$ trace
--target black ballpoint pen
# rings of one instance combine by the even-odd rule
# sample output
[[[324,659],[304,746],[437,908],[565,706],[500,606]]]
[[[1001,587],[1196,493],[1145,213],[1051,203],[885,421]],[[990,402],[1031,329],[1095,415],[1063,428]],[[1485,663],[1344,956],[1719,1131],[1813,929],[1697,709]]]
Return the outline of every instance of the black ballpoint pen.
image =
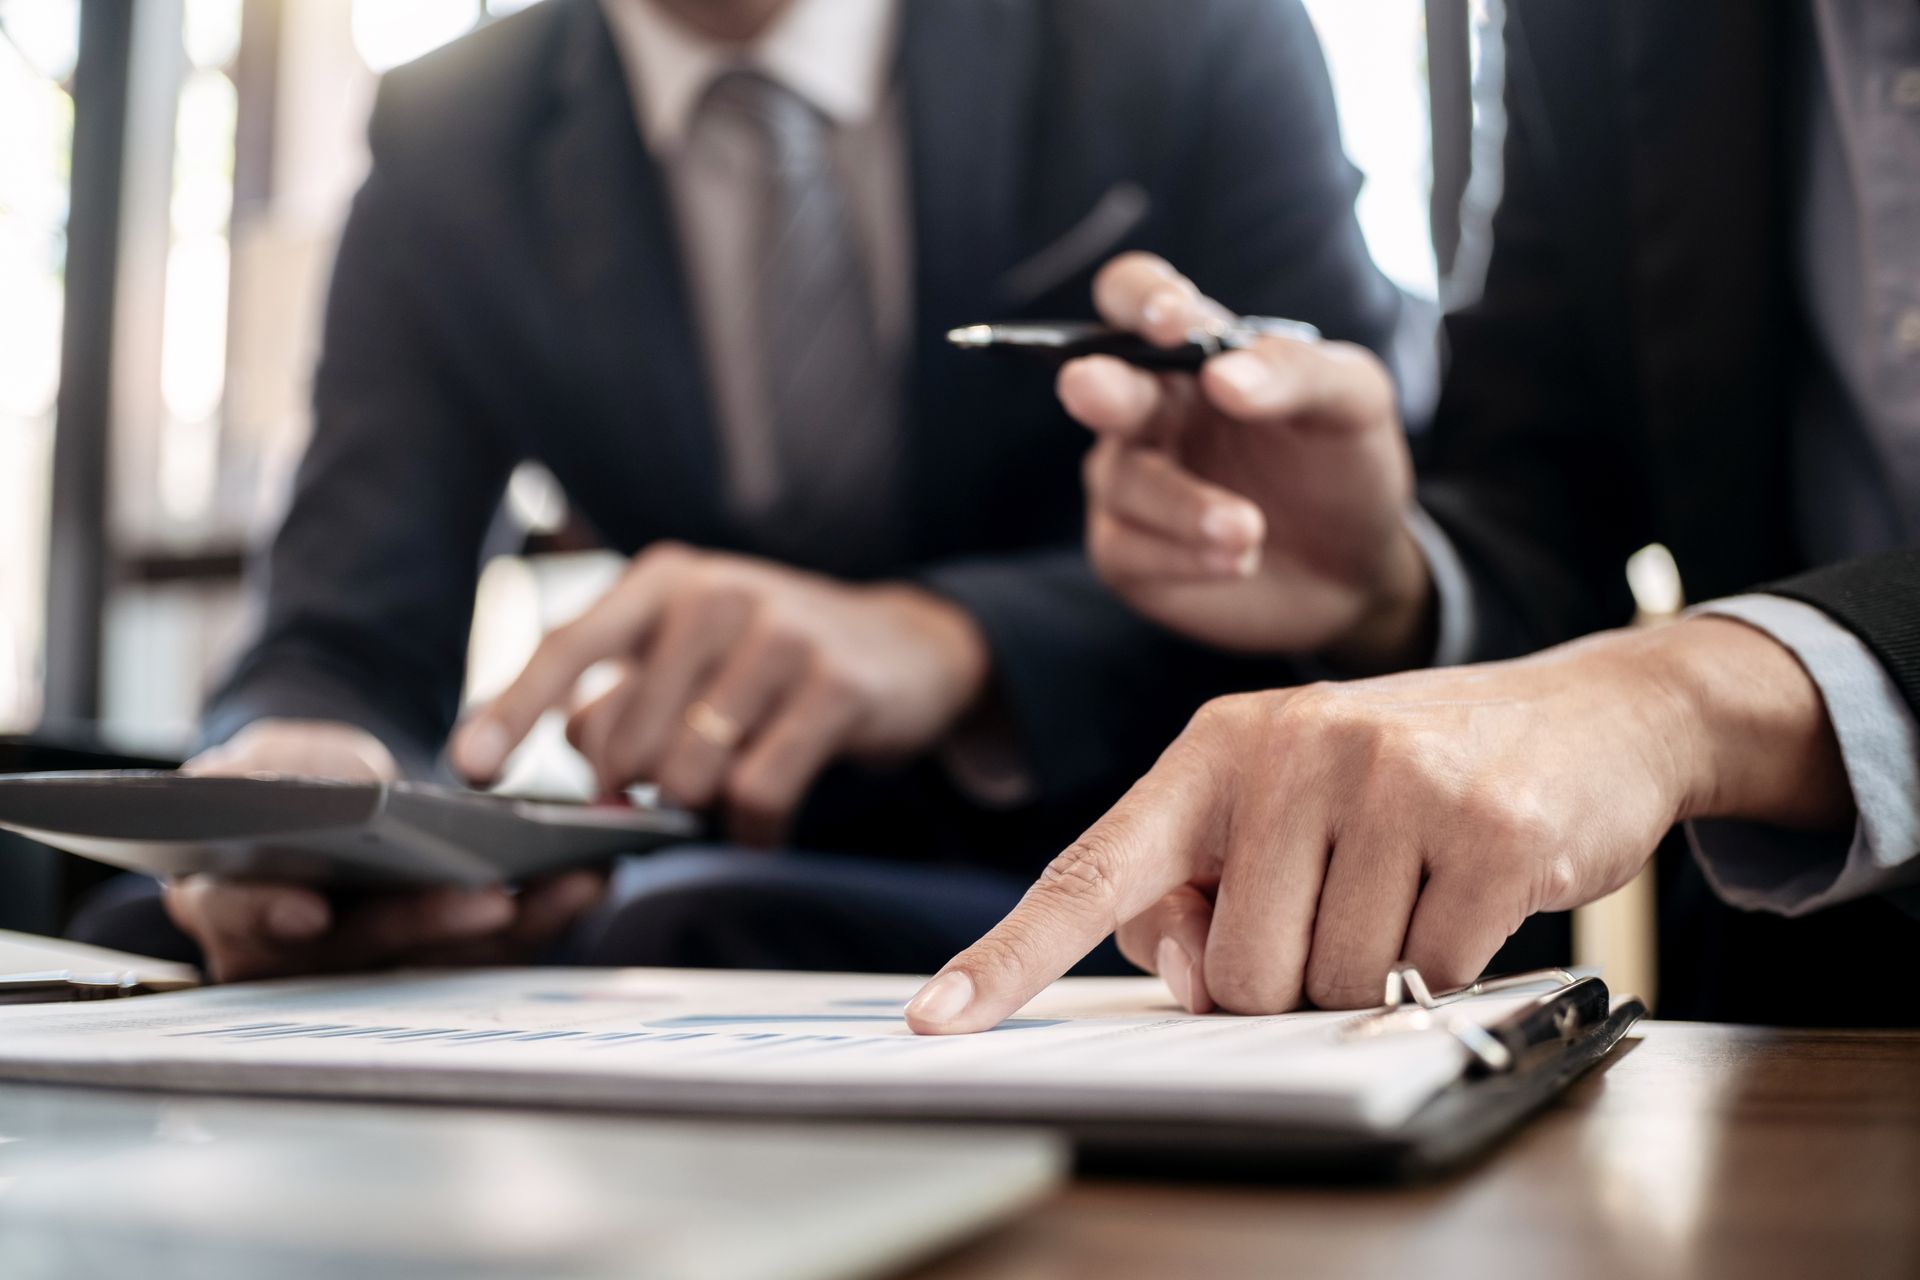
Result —
[[[1321,335],[1315,327],[1304,322],[1269,317],[1242,317],[1191,332],[1186,343],[1173,347],[1157,346],[1134,334],[1087,321],[1037,321],[967,326],[950,330],[946,337],[953,346],[966,350],[1026,353],[1059,365],[1082,356],[1108,355],[1144,369],[1196,372],[1210,356],[1252,345],[1261,338],[1275,336],[1300,341],[1317,341]]]

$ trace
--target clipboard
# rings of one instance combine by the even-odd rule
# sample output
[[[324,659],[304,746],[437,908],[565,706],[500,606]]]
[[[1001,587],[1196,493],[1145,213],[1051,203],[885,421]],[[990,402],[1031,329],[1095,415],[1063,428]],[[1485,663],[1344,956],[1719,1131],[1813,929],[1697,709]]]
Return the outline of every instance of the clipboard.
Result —
[[[1599,979],[1558,969],[1486,981],[1436,997],[1404,966],[1391,976],[1388,1002],[1371,1011],[1249,1017],[1188,1015],[1171,1007],[1153,978],[1065,978],[1000,1027],[973,1037],[912,1037],[898,1015],[920,981],[913,976],[591,969],[449,970],[280,981],[157,996],[102,1015],[77,1006],[0,1012],[0,1079],[217,1092],[584,1109],[607,1112],[787,1121],[930,1122],[1051,1128],[1073,1140],[1084,1168],[1104,1172],[1330,1180],[1408,1179],[1451,1168],[1487,1150],[1611,1050],[1645,1008],[1635,999],[1615,1001]]]
[[[1492,977],[1435,996],[1413,965],[1398,964],[1387,974],[1382,1006],[1357,1014],[1340,1032],[1347,1039],[1438,1028],[1457,1038],[1470,1060],[1464,1075],[1395,1130],[1377,1135],[1301,1124],[1228,1126],[1176,1124],[1083,1125],[1072,1130],[1080,1163],[1087,1171],[1120,1174],[1229,1176],[1369,1182],[1431,1179],[1483,1156],[1592,1068],[1604,1061],[1648,1009],[1633,995],[1614,999],[1601,978],[1556,968]],[[1494,1024],[1482,1024],[1452,1015],[1449,1006],[1467,998],[1549,982],[1558,984]]]

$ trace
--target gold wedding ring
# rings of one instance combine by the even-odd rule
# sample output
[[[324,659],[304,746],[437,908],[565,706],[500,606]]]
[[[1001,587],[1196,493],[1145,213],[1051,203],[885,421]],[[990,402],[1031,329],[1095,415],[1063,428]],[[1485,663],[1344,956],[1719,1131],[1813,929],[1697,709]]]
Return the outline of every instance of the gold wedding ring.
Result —
[[[712,746],[723,751],[730,751],[739,744],[744,732],[740,724],[703,699],[690,705],[683,716],[687,729]]]

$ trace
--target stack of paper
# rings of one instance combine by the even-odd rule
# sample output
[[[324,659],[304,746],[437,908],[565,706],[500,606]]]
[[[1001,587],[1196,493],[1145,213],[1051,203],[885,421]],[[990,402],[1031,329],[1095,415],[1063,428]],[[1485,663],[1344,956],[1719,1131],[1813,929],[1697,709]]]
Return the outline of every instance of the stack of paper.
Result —
[[[1469,1056],[1457,1037],[1438,1027],[1359,1037],[1342,1034],[1353,1014],[1309,1012],[1274,1017],[1190,1016],[1178,1010],[1155,979],[1064,980],[996,1030],[969,1037],[917,1038],[901,1021],[901,1007],[919,986],[916,978],[643,970],[545,969],[425,973],[282,982],[200,990],[95,1006],[0,1009],[0,1078],[303,1095],[441,1099],[702,1112],[1027,1119],[1059,1124],[1141,1121],[1234,1126],[1286,1125],[1357,1134],[1392,1130],[1465,1072]],[[1462,1000],[1453,1014],[1492,1023],[1539,994],[1523,989]]]

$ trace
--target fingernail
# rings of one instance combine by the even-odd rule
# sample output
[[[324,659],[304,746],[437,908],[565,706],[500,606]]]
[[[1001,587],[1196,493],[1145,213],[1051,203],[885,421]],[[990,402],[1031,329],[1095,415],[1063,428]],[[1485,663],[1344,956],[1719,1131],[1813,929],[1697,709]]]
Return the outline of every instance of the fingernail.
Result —
[[[490,718],[482,717],[469,723],[461,732],[455,747],[456,761],[464,774],[473,779],[490,779],[498,773],[512,744],[504,727]]]
[[[513,917],[515,908],[511,901],[498,892],[482,891],[451,899],[443,907],[440,916],[441,928],[448,933],[469,934],[485,933],[506,925]]]
[[[269,909],[267,919],[270,930],[278,937],[295,940],[312,938],[325,930],[328,924],[328,912],[322,904],[307,898],[299,897],[276,902]]]
[[[1272,401],[1276,384],[1272,369],[1258,356],[1250,352],[1230,352],[1211,361],[1207,366],[1210,376],[1224,382],[1246,400],[1251,407],[1257,407]]]
[[[952,1022],[963,1014],[973,999],[974,989],[970,978],[964,971],[954,970],[936,977],[925,986],[906,1007],[906,1013],[916,1021],[937,1024]]]
[[[1208,540],[1238,549],[1252,542],[1257,533],[1254,521],[1243,508],[1230,505],[1215,505],[1206,511],[1201,518],[1201,531]]]
[[[1189,1011],[1195,1008],[1195,964],[1184,948],[1171,938],[1162,938],[1156,952],[1156,967],[1159,974],[1179,1003]]]
[[[1141,317],[1145,324],[1156,327],[1170,320],[1185,304],[1185,297],[1176,290],[1167,289],[1158,291],[1149,297],[1141,307]]]

